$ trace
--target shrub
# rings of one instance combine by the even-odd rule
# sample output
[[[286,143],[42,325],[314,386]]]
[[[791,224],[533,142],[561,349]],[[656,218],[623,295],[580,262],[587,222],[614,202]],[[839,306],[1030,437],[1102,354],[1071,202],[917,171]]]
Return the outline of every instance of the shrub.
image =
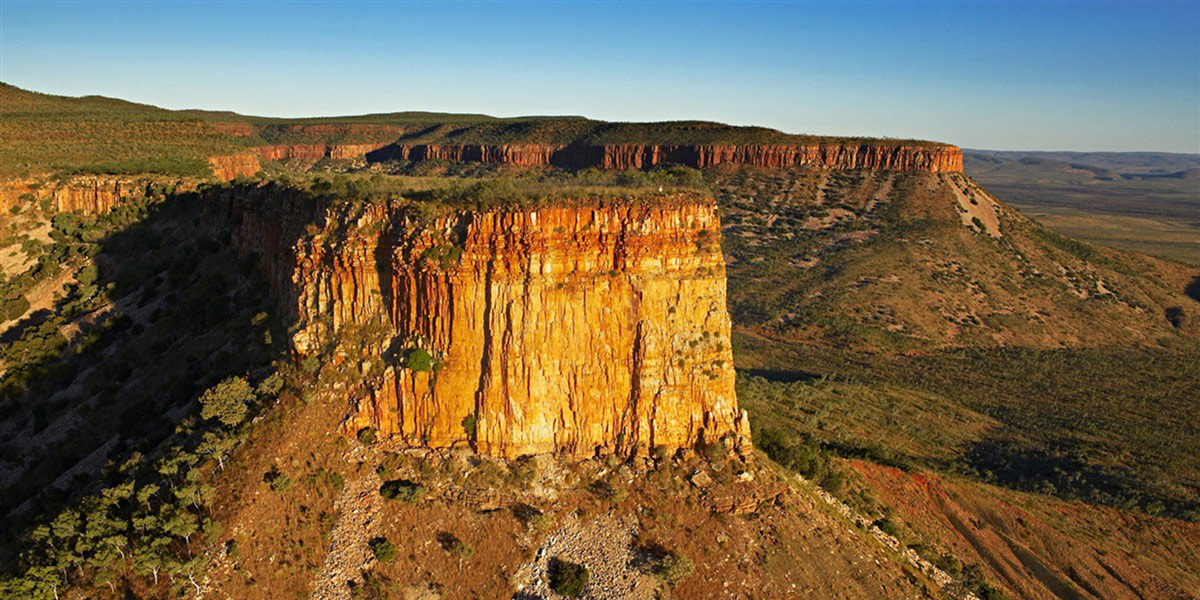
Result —
[[[476,438],[476,431],[477,419],[475,414],[472,413],[463,418],[461,425],[469,441],[474,442]]]
[[[396,586],[389,578],[372,572],[364,572],[362,584],[356,585],[350,585],[350,597],[354,600],[388,600],[395,597],[394,591]]]
[[[5,301],[2,308],[3,316],[5,320],[11,320],[16,319],[24,315],[30,307],[30,304],[24,296],[16,296]]]
[[[549,563],[549,574],[550,586],[553,591],[561,595],[574,598],[581,595],[586,587],[589,577],[588,570],[583,565],[554,558]]]
[[[411,504],[418,502],[423,498],[426,492],[426,488],[420,484],[406,480],[400,479],[385,482],[380,488],[380,494],[385,498]]]
[[[370,427],[364,427],[358,431],[356,436],[359,442],[366,445],[374,444],[377,440],[376,430]]]
[[[431,370],[433,361],[430,353],[420,348],[413,348],[405,352],[402,366],[407,369],[418,372],[422,372]]]
[[[264,474],[263,481],[268,484],[273,491],[280,492],[287,490],[291,485],[291,479],[285,474],[278,470],[278,468],[273,466],[269,471]]]
[[[88,286],[94,284],[97,280],[99,275],[98,268],[94,265],[90,265],[80,269],[76,277],[77,281],[83,286]]]
[[[276,396],[283,389],[285,381],[283,377],[280,373],[273,373],[262,381],[256,388],[257,393],[261,396],[270,397]]]
[[[388,540],[384,537],[377,537],[369,541],[369,546],[376,559],[385,563],[394,560],[398,554],[397,548]]]
[[[673,552],[667,552],[660,560],[653,570],[654,575],[667,584],[672,585],[692,574],[694,567],[692,561],[688,558]]]
[[[472,546],[460,540],[455,540],[450,547],[450,553],[456,557],[460,562],[471,559],[475,552]]]

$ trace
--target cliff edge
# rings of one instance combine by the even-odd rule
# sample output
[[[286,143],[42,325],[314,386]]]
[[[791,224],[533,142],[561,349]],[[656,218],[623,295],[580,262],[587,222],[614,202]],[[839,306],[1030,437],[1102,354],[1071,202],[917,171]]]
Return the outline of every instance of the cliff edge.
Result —
[[[240,246],[257,254],[295,316],[294,349],[301,357],[327,353],[349,369],[347,433],[369,428],[413,446],[446,447],[469,444],[482,454],[507,457],[545,453],[646,455],[653,449],[697,446],[733,436],[735,444],[748,437],[748,421],[736,403],[719,222],[713,200],[683,193],[636,201],[566,202],[561,207],[494,210],[443,210],[434,216],[421,206],[385,203],[312,209],[320,215],[294,245],[282,233],[280,215],[304,214],[293,197],[275,213],[256,201],[241,203]]]

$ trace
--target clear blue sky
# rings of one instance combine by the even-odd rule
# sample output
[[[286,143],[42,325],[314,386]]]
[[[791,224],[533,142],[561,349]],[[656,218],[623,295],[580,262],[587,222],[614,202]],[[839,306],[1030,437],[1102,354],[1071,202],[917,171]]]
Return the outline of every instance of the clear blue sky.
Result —
[[[48,2],[0,0],[0,80],[37,91],[69,95],[101,94],[173,108],[195,107],[274,116],[332,115],[407,110],[478,112],[497,115],[576,114],[611,120],[703,119],[769,126],[796,133],[917,137],[993,149],[1141,150],[1200,152],[1200,2],[812,2],[698,3],[676,2],[237,2]]]

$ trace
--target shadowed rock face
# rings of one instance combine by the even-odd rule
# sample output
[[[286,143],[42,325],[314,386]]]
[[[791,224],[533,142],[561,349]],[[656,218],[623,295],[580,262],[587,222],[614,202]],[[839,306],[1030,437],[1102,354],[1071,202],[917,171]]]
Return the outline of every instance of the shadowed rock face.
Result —
[[[656,446],[683,447],[748,434],[748,422],[736,404],[723,264],[715,204],[703,198],[673,195],[647,204],[628,203],[503,211],[463,212],[424,218],[379,204],[351,217],[327,217],[323,231],[262,255],[280,289],[290,289],[298,326],[293,342],[300,355],[316,353],[338,334],[343,341],[336,359],[357,364],[364,382],[348,391],[353,408],[345,426],[350,433],[366,426],[415,446],[445,447],[471,442],[480,453],[509,457],[547,452],[644,454]],[[286,237],[270,233],[276,224],[251,212],[243,221],[242,245],[250,247]],[[405,358],[420,350],[433,358],[430,370],[407,367]],[[358,338],[347,346],[347,332],[361,332],[374,327],[384,332]]]
[[[598,145],[577,144],[563,145],[519,144],[500,145],[396,144],[366,153],[368,161],[399,160],[443,160],[490,163],[507,163],[525,166],[551,165],[569,168],[639,169],[664,164],[678,164],[700,168],[723,164],[738,164],[774,168],[800,166],[839,169],[889,170],[911,172],[962,172],[962,153],[958,147],[946,145],[807,144],[803,145],[646,145],[642,144]]]

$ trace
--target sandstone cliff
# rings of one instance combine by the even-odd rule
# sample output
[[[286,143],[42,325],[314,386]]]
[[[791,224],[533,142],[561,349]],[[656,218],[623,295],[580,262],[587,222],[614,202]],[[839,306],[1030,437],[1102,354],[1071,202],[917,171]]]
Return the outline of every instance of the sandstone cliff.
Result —
[[[678,196],[658,199],[651,204],[631,203],[507,211],[453,212],[437,217],[417,217],[412,209],[377,204],[355,214],[324,214],[295,197],[278,213],[260,212],[250,203],[241,224],[240,245],[256,252],[296,318],[295,350],[302,355],[328,350],[332,341],[341,340],[335,359],[353,364],[362,382],[349,388],[353,410],[346,424],[349,432],[368,426],[413,445],[443,447],[471,443],[480,453],[510,457],[547,452],[644,454],[656,446],[681,447],[749,434],[747,420],[736,404],[718,218],[712,200]],[[292,244],[277,216],[309,213],[325,225]]]
[[[230,181],[240,176],[250,177],[262,170],[258,158],[252,154],[238,154],[227,156],[215,156],[208,159],[210,167],[215,177],[222,181]]]
[[[340,159],[352,159],[365,157],[368,153],[387,146],[386,143],[348,144],[288,144],[261,146],[256,148],[262,160],[276,160],[297,159],[315,161],[325,158]]]
[[[169,191],[182,191],[194,189],[200,180],[154,176],[80,176],[63,180],[21,179],[0,182],[0,209],[5,211],[26,200],[38,202],[48,201],[51,210],[55,212],[69,212],[76,211],[86,214],[102,214],[123,203],[142,200],[157,193],[161,195]]]
[[[639,169],[664,164],[678,164],[701,168],[722,164],[740,164],[772,168],[806,166],[829,169],[855,169],[918,172],[962,172],[962,153],[958,147],[946,145],[829,144],[774,145],[675,145],[629,144],[590,145],[586,144],[555,145],[535,144],[399,144],[386,146],[367,154],[368,160],[444,160],[489,163],[508,163],[526,166],[551,165],[570,168]]]

